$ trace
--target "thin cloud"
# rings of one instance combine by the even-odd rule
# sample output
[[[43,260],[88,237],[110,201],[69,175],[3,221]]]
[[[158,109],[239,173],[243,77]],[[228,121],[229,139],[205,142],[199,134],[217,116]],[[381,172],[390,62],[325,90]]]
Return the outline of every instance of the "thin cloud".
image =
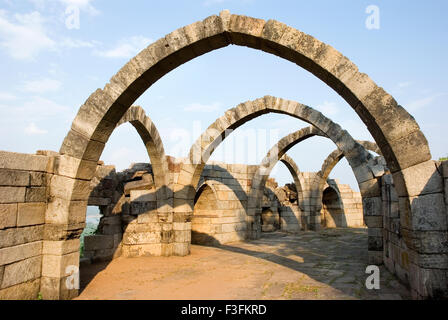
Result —
[[[48,131],[43,129],[38,128],[35,124],[36,123],[30,123],[24,130],[27,135],[42,135],[48,133]]]
[[[12,125],[19,119],[20,120],[31,122],[41,121],[58,118],[71,118],[73,115],[73,111],[67,106],[62,105],[48,99],[38,96],[34,96],[23,102],[11,104],[0,104],[0,114],[2,114],[1,121],[3,126]]]
[[[100,43],[101,42],[95,41],[87,41],[76,39],[68,38],[64,38],[60,43],[59,45],[64,48],[93,48],[99,45]]]
[[[0,92],[0,101],[12,101],[17,99],[17,97],[16,96],[6,92]]]
[[[54,9],[55,6],[60,7],[60,6],[67,7],[71,7],[69,6],[75,7],[93,16],[100,14],[100,11],[92,5],[93,0],[29,0],[35,7],[37,9],[41,11],[45,10],[49,11],[48,9],[49,7]]]
[[[57,80],[46,78],[37,80],[30,81],[26,81],[23,85],[22,90],[27,92],[40,94],[42,93],[58,91],[61,87],[61,82]]]
[[[438,98],[447,94],[442,94],[438,93],[440,94],[435,94],[427,97],[412,101],[405,106],[406,108],[412,111],[416,111],[423,108],[427,107],[432,103]]]
[[[339,110],[336,103],[332,102],[324,101],[325,102],[321,104],[316,106],[316,109],[323,113],[326,116],[332,116],[336,115],[339,111]]]
[[[100,11],[93,6],[92,4],[93,0],[59,0],[60,2],[66,6],[73,6],[79,8],[79,9],[84,11],[93,16],[100,14]]]
[[[38,11],[27,14],[16,14],[10,18],[4,10],[0,10],[0,46],[6,49],[7,53],[13,58],[19,60],[33,60],[41,52],[47,50],[54,50],[56,46],[55,41],[50,38],[44,27],[44,20]]]
[[[114,48],[107,50],[95,50],[94,54],[101,57],[110,58],[131,58],[154,41],[152,39],[141,36],[133,36],[126,39],[121,40]]]
[[[220,109],[220,103],[207,104],[193,103],[183,108],[185,110],[183,111],[194,112],[212,112]]]

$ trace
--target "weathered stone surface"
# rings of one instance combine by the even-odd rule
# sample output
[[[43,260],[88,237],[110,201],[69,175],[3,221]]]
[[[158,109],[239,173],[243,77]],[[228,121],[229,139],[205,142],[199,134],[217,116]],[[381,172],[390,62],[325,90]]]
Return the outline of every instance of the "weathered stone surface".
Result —
[[[42,252],[45,255],[63,255],[79,251],[80,244],[80,240],[78,239],[70,239],[72,240],[58,241],[43,241],[43,245]]]
[[[38,298],[39,289],[40,285],[40,279],[35,279],[30,281],[21,283],[4,289],[0,289],[0,300],[33,300]]]
[[[44,239],[48,241],[58,241],[79,238],[82,232],[85,227],[85,223],[67,224],[52,224],[48,223],[44,225]]]
[[[446,231],[448,227],[447,216],[444,199],[444,196],[441,192],[436,194],[427,194],[416,197],[410,197],[411,207],[411,217],[414,230],[426,231]]]
[[[413,166],[393,174],[393,180],[399,196],[416,196],[426,194],[439,193],[444,191],[443,179],[440,168],[435,161],[431,160]]]
[[[51,255],[47,254],[42,256],[42,277],[58,278],[62,278],[70,275],[73,271],[73,267],[79,267],[79,252],[75,252],[64,255]]]
[[[17,226],[26,226],[42,224],[45,222],[45,218],[46,204],[44,203],[39,203],[19,203],[18,205],[17,222]]]
[[[27,188],[26,191],[25,201],[28,202],[46,202],[47,200],[47,193],[46,195],[47,188],[45,187],[30,187],[32,188]]]
[[[50,196],[66,200],[71,200],[86,201],[91,191],[90,182],[84,180],[74,179],[62,176],[54,175],[51,180],[50,191]]]
[[[84,245],[85,249],[89,251],[92,250],[109,249],[113,248],[114,244],[114,237],[111,235],[92,235],[84,238]]]
[[[46,186],[47,182],[47,175],[46,173],[38,172],[30,172],[30,186],[35,187]]]
[[[0,151],[0,168],[10,169],[15,170],[21,170],[38,171],[45,172],[47,168],[47,164],[49,163],[49,157],[45,156],[17,153],[2,151]]]
[[[130,190],[130,201],[135,202],[152,202],[157,200],[156,198],[156,194],[155,190]]]
[[[30,183],[30,173],[26,171],[13,170],[5,169],[0,169],[0,185],[3,186],[28,186]]]
[[[435,231],[409,231],[403,228],[402,233],[408,247],[412,248],[419,253],[426,254],[435,254],[448,253],[448,240],[445,232]]]
[[[0,204],[0,229],[8,228],[16,226],[17,216],[17,209],[18,205],[16,204]]]
[[[17,245],[25,243],[38,241],[43,239],[44,229],[44,225],[39,225],[35,226],[26,227],[18,228],[14,228],[10,229],[0,230],[0,248],[11,247]]]
[[[42,241],[35,241],[37,242],[32,242],[24,244],[6,248],[0,249],[0,265],[5,265],[32,257],[40,255],[42,252]]]
[[[59,224],[71,224],[84,223],[86,215],[87,201],[73,201],[57,198],[53,198],[47,205],[46,215],[45,217],[46,223]]]
[[[38,256],[7,265],[4,270],[3,280],[1,286],[2,289],[38,278],[41,272],[41,265],[42,257]]]
[[[26,188],[24,187],[0,187],[0,203],[18,203],[25,202],[25,198]]]

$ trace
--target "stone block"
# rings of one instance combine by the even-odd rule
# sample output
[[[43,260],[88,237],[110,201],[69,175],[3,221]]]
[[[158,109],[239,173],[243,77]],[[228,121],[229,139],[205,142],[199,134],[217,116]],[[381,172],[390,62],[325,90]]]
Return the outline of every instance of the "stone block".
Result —
[[[173,243],[173,255],[178,256],[185,256],[189,254],[190,254],[190,243],[186,242],[182,243]]]
[[[78,289],[68,289],[67,286],[68,283],[73,283],[73,276],[69,276],[65,277],[50,277],[42,276],[40,284],[40,292],[44,300],[67,300],[75,298],[78,294]]]
[[[25,202],[25,199],[26,187],[0,187],[0,203],[18,203]]]
[[[30,258],[32,257],[41,255],[42,251],[42,241],[35,241],[37,242],[32,242],[24,244],[6,248],[0,249],[0,265],[5,265]]]
[[[423,254],[437,254],[448,253],[448,241],[446,236],[446,232],[432,231],[410,231],[406,229],[402,229],[402,234],[407,247],[416,251]]]
[[[47,204],[46,217],[46,223],[59,224],[73,224],[86,222],[85,221],[87,205],[87,201],[72,201],[59,198],[54,198]]]
[[[110,204],[111,203],[111,199],[109,198],[93,197],[89,197],[88,201],[88,205],[91,206],[106,206]]]
[[[0,229],[8,228],[17,226],[16,225],[17,217],[17,211],[18,205],[16,204],[0,204]]]
[[[122,233],[122,229],[121,224],[119,225],[103,225],[102,228],[102,234],[107,235],[112,235]]]
[[[157,209],[157,202],[153,201],[154,202],[131,202],[130,207],[130,213],[133,215],[140,215],[153,212]]]
[[[64,255],[69,253],[78,252],[80,247],[80,239],[70,239],[72,240],[52,241],[43,241],[43,243],[42,254],[47,255]]]
[[[381,187],[377,179],[373,179],[361,183],[359,184],[360,190],[362,197],[366,198],[381,197]]]
[[[35,226],[0,230],[0,248],[10,247],[12,246],[19,245],[25,243],[38,241],[43,239],[44,229],[44,225],[37,225]]]
[[[399,196],[416,196],[434,193],[443,193],[444,189],[442,174],[439,171],[438,162],[431,160],[413,166],[392,174],[396,190]]]
[[[144,244],[148,244],[161,243],[162,241],[162,233],[160,232],[140,232],[136,233],[132,232],[125,232],[123,235],[123,244],[128,245]]]
[[[179,222],[174,222],[173,225],[173,230],[176,231],[186,231],[191,230],[192,226],[191,222],[187,222],[183,223]]]
[[[81,200],[86,201],[88,198],[92,190],[91,191],[90,181],[82,180],[75,179],[62,176],[55,175],[51,178],[50,191],[50,196],[66,200]]]
[[[46,202],[47,200],[47,196],[46,192],[47,188],[45,187],[31,187],[26,189],[26,194],[25,201],[28,202]]]
[[[35,279],[40,277],[41,272],[42,258],[41,256],[37,256],[14,263],[5,266],[3,278],[1,286],[2,289],[9,287]]]
[[[0,185],[3,186],[28,186],[30,183],[30,173],[26,171],[13,170],[5,169],[0,169]]]
[[[411,197],[410,200],[411,215],[410,219],[414,230],[429,231],[431,230],[446,231],[448,227],[446,209],[444,200],[444,196],[441,192],[437,194],[427,194],[416,197]]]
[[[155,256],[161,256],[162,254],[162,244],[160,243],[155,243],[153,244],[147,244],[129,245],[123,244],[122,249],[122,255],[125,257],[134,257]]]
[[[17,226],[28,226],[42,224],[45,222],[45,218],[46,204],[44,203],[19,203],[18,205],[17,222]]]
[[[446,270],[434,269],[425,269],[411,263],[410,276],[409,280],[411,288],[417,291],[420,296],[425,297],[431,299],[440,299],[446,297],[448,294],[448,273]]]
[[[37,171],[46,172],[50,157],[45,156],[17,153],[4,151],[0,151],[0,168],[3,168],[17,170],[33,171]]]
[[[84,237],[84,248],[89,251],[91,250],[112,249],[114,245],[114,239],[113,235],[93,235],[89,236]]]
[[[30,186],[35,187],[37,187],[46,186],[47,182],[47,175],[46,173],[38,172],[30,172]]]
[[[380,197],[374,197],[372,198],[365,198],[361,201],[363,201],[363,208],[364,216],[382,216],[382,202]]]
[[[73,273],[73,269],[79,266],[79,252],[74,252],[64,255],[43,255],[42,262],[42,277],[58,278],[62,278],[68,276]]]
[[[185,231],[174,231],[174,240],[176,243],[191,242],[191,231],[187,230],[183,230]]]
[[[153,202],[157,200],[155,190],[130,190],[130,201],[133,202]]]
[[[157,213],[158,212],[152,212],[148,213],[140,214],[137,216],[137,223],[141,224],[154,223],[158,223],[159,219]]]
[[[40,279],[35,279],[30,281],[29,281],[18,284],[4,289],[0,289],[0,300],[32,300],[37,299],[39,291],[40,283]]]
[[[124,192],[127,196],[133,190],[146,190],[150,189],[154,187],[154,183],[151,175],[147,175],[144,177],[148,176],[152,178],[150,179],[146,178],[145,180],[140,180],[127,182],[124,186]]]

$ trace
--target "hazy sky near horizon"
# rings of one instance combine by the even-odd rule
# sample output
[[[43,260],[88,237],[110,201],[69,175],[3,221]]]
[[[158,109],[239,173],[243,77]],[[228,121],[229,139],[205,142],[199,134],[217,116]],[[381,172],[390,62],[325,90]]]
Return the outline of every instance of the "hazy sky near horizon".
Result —
[[[78,109],[93,91],[104,86],[127,61],[152,42],[178,28],[228,9],[233,13],[280,21],[309,34],[339,50],[389,93],[414,116],[428,140],[434,160],[448,155],[445,131],[448,111],[445,105],[448,89],[446,57],[447,53],[448,1],[351,0],[337,1],[189,0],[175,1],[53,0],[0,0],[0,150],[29,153],[39,150],[58,150]],[[357,139],[374,141],[365,126],[350,106],[329,87],[309,73],[294,64],[263,52],[244,47],[230,46],[197,58],[172,71],[148,89],[135,103],[143,107],[158,127],[168,155],[186,156],[189,148],[202,131],[227,110],[242,102],[268,95],[294,100],[318,109],[351,133]],[[244,124],[219,146],[211,159],[229,162],[258,164],[269,149],[280,138],[308,124],[285,115],[267,114]],[[121,169],[126,168],[133,162],[149,162],[146,151],[133,127],[127,123],[114,131],[102,155],[102,160]],[[325,158],[337,147],[328,139],[314,137],[297,145],[288,152],[302,171],[318,171]],[[356,181],[346,161],[342,160],[330,176],[356,188]],[[372,14],[365,11],[370,4],[379,8],[379,29],[367,29],[365,20]],[[292,181],[291,175],[280,163],[272,174],[282,184]],[[79,9],[79,29],[72,18]],[[257,142],[248,139],[255,135]]]

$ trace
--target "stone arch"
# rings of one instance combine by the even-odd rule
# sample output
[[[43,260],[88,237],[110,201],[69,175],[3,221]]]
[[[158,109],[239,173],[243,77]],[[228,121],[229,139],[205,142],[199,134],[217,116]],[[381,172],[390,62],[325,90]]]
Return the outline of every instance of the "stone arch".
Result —
[[[277,21],[256,19],[223,11],[219,16],[212,16],[179,29],[158,40],[129,61],[110,81],[103,89],[96,90],[80,108],[60,149],[62,164],[70,168],[64,181],[66,193],[64,199],[54,198],[51,202],[57,202],[60,215],[46,219],[52,229],[59,230],[61,235],[52,241],[65,240],[76,228],[75,213],[86,207],[88,181],[92,178],[96,164],[109,137],[118,122],[136,99],[160,78],[183,63],[208,52],[233,44],[258,49],[288,60],[309,71],[338,93],[356,112],[366,126],[384,155],[388,166],[394,176],[397,192],[402,199],[399,207],[409,216],[404,227],[409,231],[406,243],[413,252],[425,244],[424,234],[420,232],[419,221],[423,218],[438,222],[447,212],[429,212],[419,209],[431,200],[422,196],[428,194],[440,194],[441,177],[432,161],[428,143],[415,120],[395,99],[363,73],[347,58],[330,46],[317,40],[311,36]],[[431,279],[422,289],[414,286],[415,290],[425,296],[441,286]],[[446,239],[446,227],[433,225],[428,229],[436,231],[437,242]],[[188,245],[178,244],[173,253],[183,255],[188,253]],[[419,264],[417,269],[423,278],[426,273]],[[168,202],[164,207],[167,213],[173,208]],[[413,178],[417,172],[419,176],[418,182]],[[55,180],[53,187],[58,187],[59,182]],[[444,263],[444,271],[448,266]]]
[[[254,208],[257,212],[253,213],[254,216],[259,210],[260,197],[261,195],[267,180],[272,170],[278,161],[282,161],[287,167],[293,176],[298,193],[299,207],[303,211],[303,199],[302,186],[304,186],[304,182],[300,181],[302,177],[298,173],[300,172],[297,165],[292,158],[291,158],[285,153],[295,145],[309,138],[317,135],[326,137],[325,134],[314,126],[310,126],[301,129],[286,136],[279,140],[268,152],[261,162],[259,168],[256,172],[253,179],[248,209]]]
[[[368,128],[383,153],[392,172],[397,172],[429,160],[431,157],[427,141],[414,119],[392,97],[374,83],[366,74],[360,73],[353,63],[335,49],[300,31],[274,20],[266,21],[245,16],[231,14],[224,10],[219,16],[213,16],[179,29],[158,40],[129,61],[110,81],[104,88],[93,93],[79,111],[60,149],[60,153],[85,161],[97,161],[108,138],[118,122],[133,102],[148,88],[161,77],[178,66],[200,55],[232,44],[245,46],[271,53],[295,63],[312,73],[341,95],[358,114]],[[81,162],[76,171],[78,175],[86,164]],[[407,187],[405,182],[400,193],[407,195]]]
[[[341,213],[344,211],[341,195],[337,189],[330,185],[329,185],[322,191],[322,203],[323,221],[327,220],[326,219],[326,215],[329,215],[332,219],[333,224],[334,222],[334,227],[346,227],[347,223],[343,221],[338,221],[338,217],[344,218],[346,216]]]
[[[194,201],[195,204],[204,190],[204,189],[209,188],[215,196],[217,198],[218,198],[217,193],[218,195],[218,191],[217,191],[215,186],[215,182],[211,181],[204,181],[197,189],[197,190]]]
[[[322,134],[327,136],[342,150],[347,154],[347,157],[354,171],[359,183],[366,181],[372,178],[355,169],[361,166],[366,161],[373,157],[346,132],[340,126],[334,123],[318,111],[300,103],[270,96],[265,97],[243,103],[234,108],[230,109],[222,116],[209,126],[207,130],[199,137],[191,148],[189,154],[190,163],[184,163],[179,176],[177,190],[186,190],[187,195],[182,203],[191,205],[191,201],[194,197],[194,193],[204,167],[213,152],[222,141],[235,129],[247,122],[257,117],[267,113],[279,113],[288,115],[299,119],[309,123],[316,127]],[[277,156],[279,150],[271,150],[271,156],[276,157],[275,162],[279,160]],[[280,151],[284,146],[278,146]],[[318,133],[311,133],[314,135]]]
[[[143,108],[139,106],[131,106],[116,126],[116,127],[129,122],[136,130],[141,138],[146,149],[152,166],[154,181],[156,188],[159,189],[169,184],[169,178],[168,163],[165,156],[164,146],[159,133],[155,125],[149,116],[147,116]]]
[[[302,177],[298,174],[300,170],[298,166],[293,159],[286,154],[282,154],[284,155],[278,160],[280,161],[287,167],[292,176],[294,180],[294,185],[295,183],[298,199],[298,207],[303,206],[303,196],[302,187],[304,183],[303,184]]]
[[[191,221],[191,240],[192,244],[210,245],[217,244],[216,240],[213,236],[213,225],[212,220],[220,217],[219,211],[217,205],[217,192],[213,183],[205,182],[198,188],[198,190],[196,194],[193,211],[193,215]]]
[[[249,210],[251,215],[256,216],[260,211],[260,197],[266,181],[275,165],[286,153],[291,148],[300,142],[304,140],[317,135],[329,138],[328,136],[314,126],[310,126],[299,130],[284,137],[275,145],[270,150],[262,161],[259,168],[254,176],[250,197]],[[328,163],[315,177],[307,186],[307,211],[303,205],[303,194],[302,197],[302,205],[300,208],[304,214],[312,216],[317,214],[321,209],[321,202],[323,187],[330,172],[340,159],[344,156],[344,153],[338,149],[328,157],[324,163]],[[375,178],[369,167],[367,162],[361,162],[358,168],[351,167],[359,183],[365,180],[367,175],[370,178]],[[368,141],[356,141],[358,148],[365,148],[364,152],[358,153],[364,157],[366,152],[365,150],[370,150],[379,153],[381,153],[376,144]],[[370,191],[380,194],[379,185],[373,184]],[[312,217],[310,217],[309,226],[303,225],[307,228],[313,228],[318,226],[317,222],[313,224]],[[351,157],[356,156],[353,150],[344,151]],[[347,133],[346,141],[351,142],[355,140]],[[376,209],[375,215],[380,215],[380,207]],[[301,182],[301,186],[306,185],[305,182]],[[369,162],[373,160],[370,156]],[[354,162],[351,160],[350,165]],[[302,178],[300,174],[298,177]],[[325,174],[324,178],[321,177]],[[362,188],[360,183],[360,189]]]
[[[335,149],[324,161],[319,174],[320,179],[319,184],[319,190],[322,190],[330,174],[333,169],[345,155],[340,149]],[[376,144],[372,142],[368,141],[357,140],[357,142],[367,150],[372,151],[381,155],[381,152]]]

